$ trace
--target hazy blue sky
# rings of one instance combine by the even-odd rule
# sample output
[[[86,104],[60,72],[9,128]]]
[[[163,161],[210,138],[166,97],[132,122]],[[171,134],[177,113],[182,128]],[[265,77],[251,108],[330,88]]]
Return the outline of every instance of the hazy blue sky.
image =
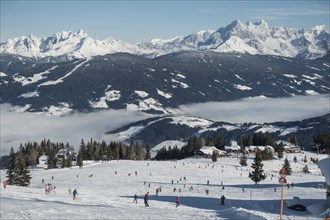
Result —
[[[226,25],[232,21],[238,19],[244,22],[250,21],[254,22],[263,19],[271,26],[285,26],[295,28],[310,28],[319,24],[325,24],[329,31],[329,0],[293,1],[286,0],[274,1],[252,1],[248,0],[244,1],[123,1],[66,1],[62,0],[52,1],[23,1],[1,0],[1,24],[0,39],[2,43],[9,38],[34,34],[41,37],[47,37],[61,31],[78,31],[81,27],[93,38],[101,40],[110,37],[130,42],[142,42],[157,38],[165,39],[180,35],[187,35],[200,30],[209,29],[217,29]]]

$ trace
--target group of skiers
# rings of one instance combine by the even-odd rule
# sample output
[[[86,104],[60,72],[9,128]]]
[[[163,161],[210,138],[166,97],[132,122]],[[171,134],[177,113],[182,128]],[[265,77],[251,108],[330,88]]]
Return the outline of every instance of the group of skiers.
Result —
[[[147,192],[144,196],[144,203],[145,207],[149,207],[149,201],[148,203],[149,199],[149,192]],[[180,205],[180,200],[179,196],[177,196],[175,201],[176,203],[176,207],[179,207]],[[133,203],[136,203],[137,205],[137,194],[135,194],[134,197]]]
[[[46,184],[45,185],[45,193],[48,194],[51,192],[55,192],[53,193],[57,192],[54,190],[56,190],[56,186],[53,186],[52,183],[48,183]],[[73,197],[73,200],[75,200],[77,195],[78,195],[78,193],[76,189],[74,189],[72,193]],[[68,190],[69,194],[71,194],[71,190],[70,186]],[[42,184],[44,184],[44,179],[41,180]],[[92,174],[90,175],[89,176],[89,177],[93,177],[93,174]],[[54,180],[54,176],[52,176],[51,179]],[[4,182],[4,189],[5,187],[5,180]]]
[[[56,186],[54,186],[50,183],[47,183],[45,186],[45,193],[47,194],[53,191],[55,194],[56,190]]]

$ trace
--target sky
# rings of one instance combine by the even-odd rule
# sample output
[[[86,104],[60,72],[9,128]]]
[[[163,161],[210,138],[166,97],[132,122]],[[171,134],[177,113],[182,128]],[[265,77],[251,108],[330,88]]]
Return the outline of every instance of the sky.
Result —
[[[52,1],[23,1],[1,0],[0,42],[4,42],[11,38],[33,34],[39,37],[48,37],[62,31],[77,31],[82,28],[91,38],[103,40],[109,37],[131,43],[145,42],[155,38],[167,39],[177,36],[189,35],[200,30],[211,29],[215,30],[225,26],[238,19],[244,23],[248,21],[256,22],[264,19],[271,27],[282,26],[294,28],[303,28],[308,29],[320,24],[325,25],[329,31],[330,15],[329,11],[330,5],[329,0],[307,0],[301,1],[297,0],[259,1],[183,1],[150,1],[109,1],[105,0],[101,1],[66,1],[62,0]]]

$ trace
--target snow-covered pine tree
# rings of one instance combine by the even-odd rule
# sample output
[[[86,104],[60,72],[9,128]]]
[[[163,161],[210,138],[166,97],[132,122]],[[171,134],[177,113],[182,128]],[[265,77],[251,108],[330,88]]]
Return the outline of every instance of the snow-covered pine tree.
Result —
[[[249,178],[257,184],[259,182],[265,179],[267,175],[263,174],[263,170],[262,167],[263,167],[261,151],[259,150],[257,150],[255,157],[254,162],[251,167],[253,170],[253,171],[249,173]]]
[[[287,170],[287,174],[290,175],[292,174],[292,170],[290,166],[290,163],[287,158],[286,158],[284,162],[283,168]]]
[[[14,184],[15,176],[14,170],[15,168],[15,155],[13,149],[13,148],[12,146],[10,150],[9,157],[8,168],[6,174],[7,174],[7,178],[8,178],[6,182],[7,182],[8,185],[12,185]]]
[[[25,187],[30,185],[30,182],[31,178],[30,173],[26,166],[24,155],[22,151],[19,151],[19,152],[17,155],[15,162],[14,175],[15,173],[14,185],[23,186]]]

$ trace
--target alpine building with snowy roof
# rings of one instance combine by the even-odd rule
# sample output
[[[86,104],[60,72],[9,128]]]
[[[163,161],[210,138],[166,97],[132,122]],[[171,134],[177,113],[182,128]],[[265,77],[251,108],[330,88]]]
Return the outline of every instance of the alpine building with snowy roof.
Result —
[[[299,146],[289,142],[281,140],[277,141],[274,143],[278,145],[283,144],[284,150],[287,153],[299,153],[301,152],[301,148]]]
[[[212,146],[203,146],[203,147],[195,151],[194,152],[195,157],[205,157],[210,158],[212,155],[214,151],[218,156],[223,157],[221,156],[226,156],[226,152],[218,149],[216,147]]]

